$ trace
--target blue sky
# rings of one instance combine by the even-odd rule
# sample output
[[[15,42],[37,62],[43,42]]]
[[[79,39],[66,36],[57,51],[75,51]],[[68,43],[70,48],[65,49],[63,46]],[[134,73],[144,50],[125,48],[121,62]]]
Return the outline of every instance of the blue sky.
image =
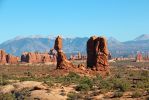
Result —
[[[149,0],[0,0],[0,43],[9,39],[13,38],[17,36],[24,36],[41,34],[46,35],[53,35],[55,36],[59,34],[65,37],[88,37],[92,35],[103,35],[108,37],[112,36],[121,41],[131,40],[138,36],[142,34],[149,34]]]

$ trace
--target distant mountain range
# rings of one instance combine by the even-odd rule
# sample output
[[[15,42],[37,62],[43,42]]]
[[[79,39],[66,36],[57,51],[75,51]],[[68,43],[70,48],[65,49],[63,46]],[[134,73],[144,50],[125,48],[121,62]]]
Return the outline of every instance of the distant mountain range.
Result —
[[[30,37],[17,37],[15,38],[2,43],[1,45],[0,43],[0,49],[2,49],[6,50],[7,53],[10,53],[19,56],[23,53],[21,52],[32,52],[36,51],[41,52],[48,52],[52,47],[53,49],[55,38],[47,36],[48,37],[38,36],[32,36]],[[144,34],[140,36],[133,40],[124,42],[121,42],[112,37],[108,38],[108,46],[109,50],[112,54],[113,56],[117,57],[124,56],[122,57],[127,57],[130,55],[135,55],[137,51],[145,52],[145,53],[149,52],[149,34]],[[64,38],[63,41],[63,49],[65,53],[69,54],[73,53],[77,53],[80,52],[85,54],[86,52],[86,43],[89,38],[87,37],[78,37],[74,38]]]

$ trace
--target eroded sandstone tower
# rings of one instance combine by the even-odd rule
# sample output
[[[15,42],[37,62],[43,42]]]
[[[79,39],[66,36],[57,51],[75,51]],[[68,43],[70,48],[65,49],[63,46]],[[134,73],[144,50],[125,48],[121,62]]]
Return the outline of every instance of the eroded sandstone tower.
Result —
[[[73,66],[71,62],[67,60],[67,58],[62,49],[62,38],[59,36],[58,36],[55,41],[54,49],[57,51],[57,69],[67,69],[69,67]]]
[[[90,38],[87,43],[87,64],[88,68],[90,68],[94,70],[101,71],[99,72],[106,74],[104,73],[109,73],[108,57],[108,54],[107,41],[104,37],[97,37],[94,36],[90,37]]]

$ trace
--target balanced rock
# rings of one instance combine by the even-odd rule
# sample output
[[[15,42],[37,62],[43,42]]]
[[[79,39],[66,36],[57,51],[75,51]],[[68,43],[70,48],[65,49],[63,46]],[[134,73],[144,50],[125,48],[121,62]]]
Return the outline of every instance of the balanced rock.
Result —
[[[62,50],[62,38],[59,36],[58,36],[55,41],[54,49],[58,52],[60,50]]]
[[[55,41],[54,49],[57,51],[57,69],[68,69],[66,68],[70,67],[74,65],[68,60],[67,59],[67,58],[63,51],[62,50],[62,38],[59,36],[58,36]]]

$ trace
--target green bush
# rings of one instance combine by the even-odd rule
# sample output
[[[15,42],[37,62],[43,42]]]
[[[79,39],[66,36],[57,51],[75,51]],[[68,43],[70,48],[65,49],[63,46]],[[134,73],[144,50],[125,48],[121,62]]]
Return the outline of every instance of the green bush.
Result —
[[[8,81],[8,77],[4,75],[1,75],[0,78],[0,85],[5,85],[9,83]]]
[[[144,77],[149,77],[149,71],[147,71],[143,70],[142,72],[141,70],[141,76]]]
[[[90,88],[94,87],[93,86],[93,81],[89,78],[85,76],[86,77],[82,77],[80,81],[80,84],[85,84],[89,85]]]
[[[112,86],[112,84],[106,80],[102,80],[100,81],[99,81],[97,86],[101,89],[105,89],[110,90]]]
[[[78,74],[73,72],[68,72],[70,73],[66,76],[68,77],[76,79],[80,78],[80,74],[79,76]]]
[[[99,74],[97,75],[96,76],[95,80],[99,80],[97,81],[103,80],[102,76]]]
[[[81,96],[83,95],[73,92],[71,92],[67,94],[67,98],[68,96],[67,100],[76,100],[84,98]]]
[[[71,83],[78,83],[78,82],[80,78],[81,77],[77,74],[73,72],[70,72],[66,77],[65,75],[65,80],[70,82]]]
[[[89,91],[90,89],[89,85],[87,84],[80,84],[76,87],[76,91]]]
[[[93,81],[87,77],[82,77],[82,79],[81,79],[79,84],[76,88],[77,91],[90,91],[88,90],[92,89],[93,85]]]
[[[113,82],[113,89],[114,89],[124,92],[130,89],[131,87],[131,85],[128,81],[120,79],[114,79]]]
[[[135,84],[136,88],[139,88],[144,89],[149,88],[149,81],[143,80],[141,81],[140,81]]]
[[[120,72],[117,73],[113,76],[116,78],[121,78],[122,76]]]
[[[36,81],[38,80],[34,77],[22,77],[18,79],[22,82],[23,81]]]
[[[64,85],[68,85],[74,83],[79,83],[80,79],[80,76],[77,74],[73,72],[71,72],[66,76],[60,76],[55,78],[55,82],[60,83],[62,83]]]
[[[144,88],[145,86],[144,82],[140,81],[138,82],[137,82],[135,86],[137,87],[135,88]]]

